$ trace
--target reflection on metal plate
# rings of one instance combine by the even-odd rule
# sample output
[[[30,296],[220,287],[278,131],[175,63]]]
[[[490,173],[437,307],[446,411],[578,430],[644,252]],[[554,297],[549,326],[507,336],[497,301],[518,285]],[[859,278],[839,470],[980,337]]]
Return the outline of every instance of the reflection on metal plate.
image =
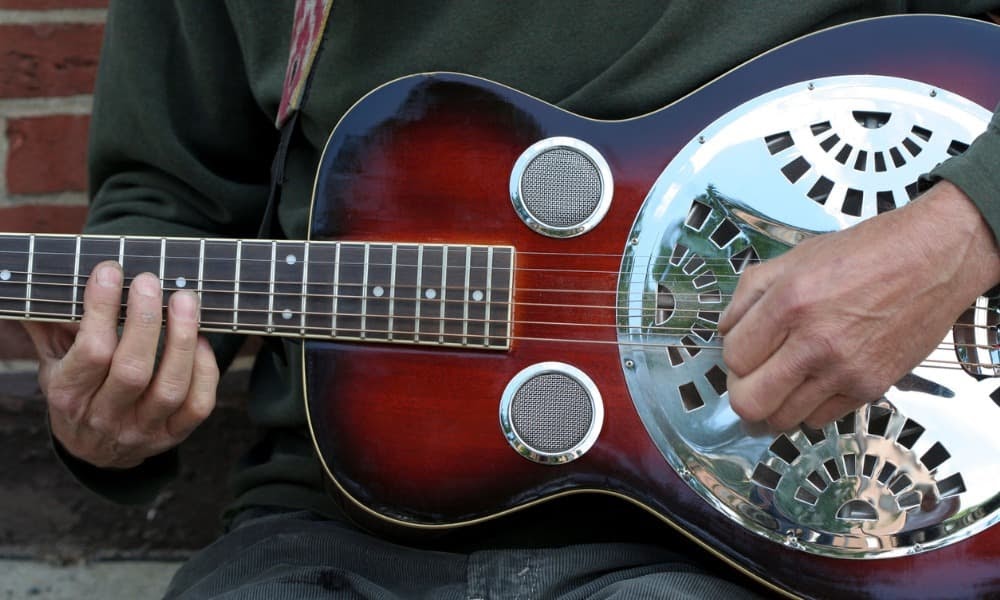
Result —
[[[729,407],[717,322],[746,266],[777,255],[807,237],[848,227],[861,220],[908,203],[918,192],[917,179],[945,158],[963,151],[987,125],[991,112],[956,95],[912,81],[876,76],[843,76],[801,83],[780,89],[738,107],[712,124],[668,165],[645,200],[625,247],[619,283],[619,346],[629,390],[646,429],[668,461],[703,498],[739,524],[771,540],[811,553],[844,558],[878,558],[926,551],[969,537],[1000,520],[1000,410],[997,373],[997,300],[984,297],[967,312],[935,352],[879,401],[817,431],[804,428],[777,434],[745,425]]]

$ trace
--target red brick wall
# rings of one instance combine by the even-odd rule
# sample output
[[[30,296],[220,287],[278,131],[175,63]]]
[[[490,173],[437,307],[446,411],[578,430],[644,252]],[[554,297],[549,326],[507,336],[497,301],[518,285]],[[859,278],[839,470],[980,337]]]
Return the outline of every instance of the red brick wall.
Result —
[[[97,67],[107,0],[0,0],[0,166],[0,231],[73,233],[80,229],[86,209],[86,140],[93,85]],[[33,355],[19,326],[10,322],[0,322],[0,360],[29,358]]]

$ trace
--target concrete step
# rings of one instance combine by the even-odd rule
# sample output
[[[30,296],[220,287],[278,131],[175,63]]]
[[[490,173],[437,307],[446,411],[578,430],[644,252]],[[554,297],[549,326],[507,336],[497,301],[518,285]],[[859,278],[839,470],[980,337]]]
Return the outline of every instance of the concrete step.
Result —
[[[161,598],[170,578],[179,566],[176,562],[128,561],[95,562],[59,566],[35,561],[0,560],[0,600],[151,600]]]

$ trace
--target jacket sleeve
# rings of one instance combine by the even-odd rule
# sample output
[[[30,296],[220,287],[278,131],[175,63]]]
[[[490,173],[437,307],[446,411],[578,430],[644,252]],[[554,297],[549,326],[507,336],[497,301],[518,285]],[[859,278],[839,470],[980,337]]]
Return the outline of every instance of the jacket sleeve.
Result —
[[[89,156],[91,202],[87,232],[168,235],[254,236],[266,202],[270,161],[278,138],[270,117],[255,100],[246,73],[237,38],[223,2],[117,2],[109,10],[93,110]]]
[[[254,237],[267,200],[270,164],[277,140],[272,117],[254,98],[226,3],[194,1],[184,2],[112,2],[109,10],[94,102],[89,145],[90,209],[85,227],[86,233],[173,236]],[[114,501],[126,503],[150,502],[179,471],[177,449],[147,459],[141,466],[125,470],[99,469],[70,455],[53,439],[57,455],[83,485]],[[211,336],[221,366],[227,365],[240,346],[235,336]]]

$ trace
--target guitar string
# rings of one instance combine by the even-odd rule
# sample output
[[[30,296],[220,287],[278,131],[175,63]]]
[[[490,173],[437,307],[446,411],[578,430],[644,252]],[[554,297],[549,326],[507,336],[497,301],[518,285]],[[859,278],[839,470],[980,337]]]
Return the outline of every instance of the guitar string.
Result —
[[[302,286],[316,288],[360,288],[363,282],[347,282],[335,283],[303,282],[301,278],[287,281],[256,280],[241,278],[239,282],[242,286],[238,293],[245,296],[285,296],[302,298]],[[727,294],[713,294],[713,290],[702,290],[689,293],[672,293],[666,294],[672,298],[691,301],[698,300],[700,306],[692,308],[662,307],[651,307],[649,311],[665,310],[673,314],[694,313],[698,315],[717,312],[716,307],[708,304],[722,304],[722,300],[730,298]],[[305,293],[306,298],[331,299],[335,297],[376,301],[398,300],[415,302],[416,285],[395,283],[394,290],[411,290],[415,292],[408,297],[397,293],[390,297],[371,294],[329,294],[310,292]],[[32,285],[36,287],[55,288],[77,288],[81,285],[71,281],[84,277],[57,273],[33,272]],[[622,305],[609,306],[605,305],[582,304],[535,303],[515,300],[514,306],[539,306],[555,308],[609,310],[622,310]],[[591,290],[544,288],[522,288],[519,293],[529,293],[606,295],[619,294],[614,290]],[[474,286],[436,286],[422,285],[427,289],[464,292],[474,289]],[[228,289],[205,289],[203,284],[201,292],[233,295],[236,291]],[[202,278],[201,283],[235,284],[236,280]],[[486,303],[485,299],[479,301],[469,298],[446,298],[449,302]],[[0,281],[0,285],[26,285],[27,281],[8,280]],[[295,289],[285,291],[277,290],[272,294],[270,287],[272,283],[276,286],[287,286]],[[969,305],[968,309],[995,312],[994,308]],[[193,288],[164,286],[164,290],[169,292]],[[7,297],[1,299],[22,302],[27,299],[19,297]],[[641,296],[648,297],[657,293],[645,289]],[[421,298],[422,302],[441,300],[436,298]],[[37,278],[63,279],[63,281],[42,280]],[[246,286],[261,286],[269,289],[256,289]],[[370,282],[368,286],[372,288],[385,286],[377,286]],[[32,297],[31,301],[46,299]],[[634,294],[629,300],[636,301]],[[974,327],[984,327],[981,325],[968,325]],[[27,272],[17,272],[23,276]]]
[[[320,282],[305,280],[300,276],[292,279],[252,279],[244,276],[237,279],[203,277],[200,281],[229,285],[263,285],[306,286],[361,286],[363,281]],[[13,275],[32,276],[32,284],[76,286],[73,280],[87,280],[89,275],[35,270],[30,271],[6,269],[8,279],[0,281],[0,285],[12,285],[28,281],[14,279]],[[539,272],[547,274],[570,274],[619,276],[618,271],[596,271],[516,268],[512,269],[495,268],[492,270],[502,272],[509,270],[514,274],[522,272]],[[610,289],[551,288],[529,288],[517,288],[522,292],[537,292],[575,294],[618,294],[618,290]],[[679,292],[666,292],[679,297],[696,297],[714,291],[708,283],[689,293]],[[691,283],[699,278],[695,275],[679,275],[674,279],[660,279],[657,283]],[[464,285],[464,276],[462,285],[447,285],[442,289],[451,290],[460,290],[471,289],[475,283],[485,286],[490,284],[486,281],[470,282],[469,286]],[[38,277],[70,279],[70,283],[63,283],[56,281],[39,281]],[[416,288],[415,282],[395,285],[405,289]],[[464,273],[465,267],[452,266],[449,271],[458,270]],[[164,283],[178,278],[164,275]],[[185,281],[198,282],[196,277],[188,278],[184,277]],[[421,285],[438,289],[442,286]],[[376,282],[369,281],[368,285],[374,287]],[[722,294],[723,298],[733,297],[729,294]],[[489,267],[474,267],[474,269],[485,269]],[[435,269],[435,274],[440,275],[440,270]],[[382,287],[390,284],[383,282]],[[158,273],[150,272],[155,277]],[[134,278],[128,275],[126,279]],[[360,266],[364,263],[356,263]],[[391,267],[387,264],[382,266]]]
[[[279,334],[283,331],[301,338],[303,331],[311,332],[304,335],[327,339],[353,333],[358,338],[395,335],[414,336],[414,331],[407,329],[384,330],[368,328],[360,329],[337,327],[334,334],[329,326],[301,325],[301,312],[296,311],[294,315],[300,319],[299,324],[278,322],[264,323],[245,322],[235,325],[239,330],[257,333],[262,331],[247,328],[264,328]],[[416,335],[473,338],[494,338],[516,340],[544,339],[521,336],[487,335],[486,326],[501,327],[508,323],[506,319],[468,319],[457,317],[414,317],[405,315],[367,314],[365,318],[373,321],[393,319],[408,320],[430,322],[440,326],[442,322],[461,323],[480,325],[483,332],[428,331],[420,330]],[[697,344],[692,337],[677,344],[665,344],[659,341],[643,345],[654,347],[662,347],[710,349],[721,349],[721,346],[709,345],[708,341],[725,337],[708,330],[711,334],[705,344]],[[526,325],[615,328],[615,324],[579,323],[562,323],[514,320],[509,325]],[[698,335],[693,330],[684,328],[670,328],[653,326],[644,330],[655,334]],[[940,343],[936,349],[946,351],[959,348],[996,349],[992,346],[958,343]],[[939,359],[926,359],[925,363],[953,364],[991,368],[990,364],[974,363],[960,360],[954,361],[943,361]],[[201,320],[202,326],[218,326],[220,330],[228,331],[235,327],[231,321],[217,321]],[[544,338],[554,342],[608,343],[608,340],[584,339]],[[48,313],[33,311],[32,318],[51,317],[66,321],[66,313]],[[238,312],[261,315],[279,313],[265,309],[242,308]],[[23,318],[24,311],[0,311],[0,317]],[[204,311],[231,314],[232,308],[227,306],[222,308],[203,308]],[[38,299],[39,304],[72,304],[72,301]],[[343,313],[338,316],[342,319],[361,319],[361,314]],[[306,317],[319,316],[326,320],[332,317],[332,313],[306,313]]]
[[[698,273],[702,265],[688,275],[678,274],[676,279],[663,278],[657,282],[661,284],[667,284],[676,282],[688,283],[706,276],[717,281],[724,281],[728,279],[739,279],[740,274],[728,275],[709,273]],[[573,269],[536,269],[524,267],[514,267],[513,272],[543,272],[547,274],[560,273],[585,274],[600,274],[612,276],[619,276],[619,271],[604,271]],[[528,288],[520,291],[525,292],[583,293],[618,293],[612,290],[567,290],[533,289]],[[369,269],[383,267],[389,268],[410,267],[417,268],[417,265],[410,265],[395,263],[372,263],[367,263]],[[462,271],[493,268],[489,266],[461,265],[441,265],[440,268],[458,269]],[[276,265],[281,262],[276,259],[272,261],[270,257],[265,259],[241,258],[241,263],[246,261],[263,263],[270,266],[272,262]],[[62,273],[39,273],[33,270],[32,275],[43,275],[53,277],[82,277],[79,275],[70,275]],[[240,283],[246,285],[259,284],[268,285],[272,283],[270,279],[252,281],[241,278]],[[126,255],[129,259],[142,258],[160,260],[160,255]],[[217,279],[203,279],[202,282],[229,283],[235,283],[235,280]],[[340,266],[351,266],[364,267],[366,263],[354,263],[341,261]],[[273,283],[293,285],[300,284],[301,279],[291,281],[276,281]],[[566,255],[560,255],[544,253],[521,253],[526,254],[566,257]],[[271,250],[271,243],[263,242],[259,244],[262,249]],[[444,286],[446,290],[458,289],[463,291],[465,286]],[[47,253],[59,256],[75,256],[76,253]],[[324,264],[323,260],[316,262],[310,258],[309,265]],[[706,291],[692,292],[691,296],[698,294],[699,300]],[[733,296],[726,294],[719,294],[720,300],[730,298]],[[682,293],[671,292],[675,297],[683,298]],[[360,285],[360,281],[353,284],[344,282],[338,285]],[[718,264],[728,264],[727,260],[721,258]],[[970,307],[977,310],[987,310],[986,307],[974,307]],[[708,281],[702,288],[709,286],[714,282]],[[609,255],[592,254],[588,256],[615,256]],[[172,260],[170,256],[165,256],[163,260]],[[481,248],[476,248],[475,251],[486,252]],[[433,265],[434,270],[440,267]],[[211,260],[232,260],[220,259],[210,259]],[[153,243],[160,243],[152,239]],[[188,257],[189,260],[198,260]],[[24,275],[26,272],[17,272]],[[323,285],[313,283],[310,285]],[[114,240],[108,240],[115,244]],[[710,261],[705,260],[706,265]],[[329,242],[320,242],[330,244]]]
[[[305,335],[307,339],[334,341],[341,339],[348,341],[395,342],[433,346],[458,347],[469,349],[490,349],[495,347],[485,343],[489,340],[500,339],[523,342],[589,344],[601,345],[626,346],[630,348],[649,348],[660,350],[667,348],[683,348],[687,350],[697,350],[691,356],[703,350],[722,350],[717,346],[694,346],[682,344],[669,344],[646,342],[633,342],[621,343],[615,340],[552,338],[529,336],[495,335],[471,335],[435,331],[423,332],[349,329],[339,330],[336,335],[327,333]],[[257,335],[264,333],[286,337],[302,338],[300,326],[287,326],[283,328],[277,324],[270,326],[263,324],[246,324],[234,330],[230,322],[210,322],[203,322],[203,331]],[[948,360],[925,358],[917,367],[948,370],[984,369],[994,369],[994,365],[957,360]],[[483,339],[484,343],[475,343],[466,341],[458,341],[457,338]],[[400,340],[392,335],[401,334],[415,337],[411,340]],[[0,312],[0,318],[12,318],[6,317]],[[345,334],[356,334],[351,338]]]
[[[167,261],[222,261],[235,264],[235,248],[238,240],[206,240],[206,245],[223,245],[234,250],[233,256],[217,257],[206,255],[202,257],[197,254],[173,255],[168,253],[145,254],[123,253],[123,258],[135,260],[147,260],[158,263],[163,259]],[[369,250],[382,251],[391,251],[393,247],[414,250],[421,246],[427,249],[469,249],[472,255],[487,255],[490,248],[506,252],[509,247],[499,246],[480,246],[432,244],[386,243],[368,243]],[[277,247],[293,245],[304,250],[306,245],[310,246],[310,265],[335,265],[339,261],[319,259],[317,253],[318,249],[326,248],[332,251],[338,246],[364,251],[364,242],[335,242],[325,241],[299,242],[277,241]],[[675,259],[661,254],[658,260],[652,261],[651,266],[671,266],[680,267],[681,263],[696,262],[699,266],[727,266],[733,269],[735,257],[714,258],[686,253]],[[600,258],[622,260],[622,254],[602,253],[556,253],[525,251],[511,251],[510,255],[517,257],[528,256],[565,259],[569,257],[596,259]],[[36,249],[33,253],[26,250],[0,250],[0,256],[21,255],[64,257],[76,257],[77,252],[64,252],[42,251]],[[417,264],[370,261],[366,263],[341,260],[338,264],[362,267],[366,264],[377,267],[417,267]],[[198,248],[201,240],[192,238],[149,238],[144,240],[159,245],[161,239],[165,239],[171,244],[188,243]],[[118,252],[89,253],[81,251],[79,255],[81,259],[115,260],[119,256]],[[264,240],[240,240],[245,251],[249,246],[270,252],[273,242]],[[284,264],[284,256],[296,256],[287,254],[272,261],[270,257],[256,258],[242,255],[240,263],[269,263]],[[618,275],[619,271],[601,271],[573,270],[577,272],[592,272]],[[119,237],[99,238],[117,246]],[[751,260],[736,260],[738,264],[764,262],[759,259]],[[632,255],[632,259],[647,260],[653,255]],[[465,252],[450,252],[449,256],[461,257]],[[66,236],[57,239],[75,240],[75,236]],[[465,264],[448,266],[455,268],[465,268]],[[471,265],[472,269],[489,267]],[[38,239],[47,239],[42,236],[34,236]],[[527,267],[517,266],[518,271]],[[297,258],[292,265],[300,263]],[[84,240],[95,239],[84,236]],[[547,268],[530,270],[552,270]]]
[[[617,276],[619,271],[602,271],[582,269],[535,269],[524,267],[515,267],[514,271],[543,271],[548,274],[557,273],[570,273],[580,275],[589,275],[602,274],[612,276]],[[276,285],[280,286],[285,285],[299,288],[303,287],[303,280],[298,279],[287,281],[258,280],[256,281],[243,279],[239,282],[245,286],[257,284],[267,286]],[[604,294],[618,293],[612,290],[568,290],[546,289],[525,289],[521,292],[538,292],[560,294],[568,291],[573,293]],[[466,263],[462,265],[423,266],[424,268],[457,269],[466,272],[478,269],[489,269],[494,267],[489,265],[479,266]],[[704,265],[713,263],[710,259],[702,259],[689,278],[679,274],[677,281],[688,282],[697,278],[697,273]],[[524,321],[523,324],[570,326],[603,326],[599,324],[579,323],[549,323],[534,321]],[[46,273],[32,272],[32,277],[64,277],[76,280],[82,276],[62,273]],[[415,268],[419,265],[409,265],[398,263],[377,263],[367,262],[368,268],[386,267],[391,269],[408,266]],[[321,284],[305,281],[306,286],[318,286],[329,285],[332,289],[338,286],[351,287],[359,287],[363,284],[359,282],[353,283],[343,282],[335,284]],[[273,295],[282,296],[281,291],[272,294],[270,290],[266,291],[262,290],[241,289],[241,295],[259,294],[269,297]],[[279,264],[279,260],[269,257],[265,259],[242,258],[240,262],[258,262],[268,265]],[[126,255],[130,258],[134,259],[138,257],[160,261],[173,260],[178,257],[164,256],[161,260],[160,255]],[[686,295],[682,293],[671,293],[670,296],[677,299],[682,299],[686,297],[696,297],[700,299],[706,296],[706,290]],[[341,297],[359,300],[386,301],[390,299],[382,297],[358,295],[353,296],[345,295]],[[688,309],[681,309],[671,308],[671,315],[682,313],[686,311],[697,313],[699,317],[708,312],[704,308]],[[653,326],[652,329],[658,333],[670,332],[687,333],[687,329],[681,328],[670,328]],[[76,287],[76,283],[63,284],[40,280],[31,282],[37,286],[53,286],[64,285]],[[268,242],[259,242],[254,244],[261,249],[269,251],[273,254],[278,249]],[[563,305],[563,307],[605,309],[619,309],[614,307],[588,305]],[[985,346],[974,344],[953,344],[953,347],[996,349],[992,346]],[[214,280],[202,278],[202,289],[206,283],[235,283],[230,280]],[[564,259],[567,255],[563,254],[557,255],[546,253],[532,253],[528,252],[521,255],[550,256],[559,256]],[[982,328],[987,326],[971,324],[957,323],[954,327]],[[444,290],[456,290],[467,291],[467,286],[449,286],[445,285]],[[341,265],[364,267],[366,263],[354,263],[341,261]],[[394,286],[396,290],[402,289],[406,290],[411,288],[415,290],[416,286],[409,286],[405,284]],[[76,253],[48,253],[40,252],[39,255],[52,254],[75,257]],[[719,259],[715,264],[728,264],[732,267],[732,262],[726,259]],[[712,296],[713,300],[729,297],[720,293]],[[305,294],[309,297],[334,297],[331,295]],[[590,256],[604,256],[618,258],[617,255],[605,254],[590,254]],[[386,315],[381,318],[406,318],[401,315]],[[484,248],[475,248],[471,251],[478,253],[486,253]],[[515,306],[520,305],[529,306],[534,304],[515,301]],[[379,315],[366,314],[365,318],[378,319]],[[560,306],[554,304],[533,303],[538,306]],[[972,309],[989,310],[988,307],[973,306]],[[316,262],[310,258],[309,265],[320,264],[324,261]],[[634,311],[629,310],[626,317],[634,317]],[[289,293],[284,295],[301,297],[301,294]],[[363,249],[363,245],[359,244],[354,246],[358,250]],[[223,290],[203,290],[201,291],[210,293]],[[645,315],[646,309],[642,309],[639,315],[641,317]],[[32,298],[33,301],[43,302],[47,300]],[[184,260],[198,260],[192,257],[184,257]],[[383,250],[389,250],[392,246],[382,246]],[[669,282],[668,278],[663,278],[660,283]],[[231,261],[223,258],[217,259],[208,258],[208,260],[223,260]],[[459,319],[455,320],[470,322],[470,319]],[[716,280],[726,275],[715,275]],[[449,248],[461,248],[464,246],[449,246]],[[261,309],[261,312],[278,312]],[[738,274],[727,277],[738,278]],[[14,301],[20,302],[25,301],[19,298]],[[505,267],[500,267],[496,269],[502,271]],[[446,298],[438,301],[450,301]],[[432,318],[420,316],[420,319]],[[516,320],[511,324],[520,324]],[[336,244],[326,243],[331,247]],[[433,299],[422,300],[424,303]],[[669,261],[665,264],[672,264],[673,261]],[[432,289],[443,289],[438,286]],[[655,313],[656,309],[648,309]],[[239,309],[241,313],[247,309]],[[299,310],[294,314],[302,314]],[[296,326],[291,329],[301,329]],[[152,239],[152,243],[159,243]],[[459,251],[459,255],[466,254]],[[408,301],[408,298],[399,298]],[[116,243],[113,239],[110,243]],[[86,256],[86,252],[80,254]],[[466,303],[470,302],[465,298]],[[393,296],[394,300],[398,296]],[[288,244],[278,243],[282,245]]]
[[[703,315],[718,312],[721,307],[709,306],[715,304],[722,304],[733,296],[704,290],[687,293],[668,293],[668,297],[680,301],[697,302],[700,306],[691,308],[667,307],[642,307],[638,317],[654,315],[662,310],[674,315],[704,318]],[[246,296],[302,297],[303,279],[273,282],[275,286],[288,286],[296,289],[287,291],[277,290],[272,294],[270,288],[272,280],[250,280],[241,278],[239,295]],[[396,293],[391,296],[377,296],[371,293],[359,294],[326,294],[306,291],[305,295],[307,299],[355,299],[375,302],[391,300],[395,301],[416,302],[416,285],[396,283],[393,287]],[[50,288],[66,287],[75,288],[80,286],[72,280],[84,277],[58,273],[48,273],[32,271],[32,286]],[[572,309],[611,310],[621,311],[625,306],[617,304],[613,306],[575,303],[537,303],[515,300],[514,306],[531,306]],[[462,296],[474,286],[436,286],[422,285],[422,289],[445,290],[445,301],[475,304],[486,304],[485,298],[479,301]],[[542,288],[524,288],[516,291],[520,294],[535,293],[554,294],[619,295],[615,290],[593,290]],[[305,288],[360,288],[363,282],[320,283],[305,281]],[[227,280],[203,278],[201,293],[219,293],[230,295],[236,293],[228,289],[205,289],[204,284],[235,284],[235,280]],[[967,310],[991,313],[997,311],[991,307],[970,305]],[[634,302],[649,298],[657,293],[646,289],[640,298],[630,296],[629,301]],[[959,323],[955,326],[967,328],[989,328],[988,325]],[[26,285],[27,281],[0,281],[0,285]],[[464,294],[456,299],[447,297],[447,291],[460,291]],[[26,298],[12,297],[0,297],[0,299],[24,303]],[[440,302],[440,298],[428,298],[421,296],[420,302]],[[183,288],[164,286],[166,292],[178,291]],[[637,316],[632,308],[623,316],[630,317]],[[407,296],[397,293],[401,290],[414,292]],[[42,280],[37,278],[63,279],[63,281]],[[45,301],[45,299],[32,297],[31,301]],[[269,289],[256,289],[247,286],[261,286]],[[370,288],[377,287],[369,281]],[[197,284],[192,288],[197,292]],[[26,272],[17,273],[26,276]]]
[[[492,267],[488,265],[436,265],[422,265],[423,270],[432,269],[436,273],[443,269],[469,271],[490,270],[502,271],[510,270],[514,273],[525,272],[542,272],[549,274],[604,275],[618,277],[621,271],[612,270],[533,268],[524,266],[515,266],[512,270],[505,267]],[[741,274],[701,273],[702,266],[713,264],[710,260],[704,259],[704,265],[699,265],[689,273],[679,273],[672,277],[668,276],[660,279],[657,283],[666,284],[677,282],[688,283],[705,276],[716,281],[739,280]],[[417,264],[395,263],[361,262],[339,261],[340,267],[357,267],[362,268],[367,264],[369,270],[385,267],[390,269],[409,268],[418,268]],[[522,291],[554,291],[566,293],[618,293],[611,290],[538,290],[526,289]],[[272,262],[277,266],[284,263],[280,260],[262,259],[242,257],[240,262],[259,263],[268,265],[268,271]],[[81,274],[51,273],[43,273],[32,271],[33,276],[42,275],[54,277],[86,277]],[[160,255],[124,255],[133,260],[137,258],[149,259],[160,262]],[[241,278],[240,284],[271,284],[271,279],[253,281]],[[335,265],[339,263],[327,261],[315,260],[311,257],[309,262],[310,266],[319,265]],[[36,252],[36,256],[49,254],[55,256],[75,256],[75,253],[56,253]],[[218,283],[235,283],[234,279],[206,279],[202,281],[212,281]],[[556,256],[564,259],[568,254],[520,253],[525,254]],[[213,260],[224,261],[235,264],[234,259],[205,257],[205,260]],[[7,269],[8,273],[26,274],[25,271]],[[732,266],[728,260],[720,258],[718,263]],[[300,283],[300,280],[274,282],[292,284]],[[165,256],[163,260],[174,260],[182,257]],[[464,286],[447,286],[447,289],[464,289]],[[198,261],[196,257],[186,256],[183,260]],[[614,256],[612,255],[590,254],[580,256]],[[654,266],[668,265],[676,266],[669,262]],[[108,257],[105,254],[89,256]],[[480,247],[474,251],[485,252]],[[80,256],[88,256],[85,252]]]

